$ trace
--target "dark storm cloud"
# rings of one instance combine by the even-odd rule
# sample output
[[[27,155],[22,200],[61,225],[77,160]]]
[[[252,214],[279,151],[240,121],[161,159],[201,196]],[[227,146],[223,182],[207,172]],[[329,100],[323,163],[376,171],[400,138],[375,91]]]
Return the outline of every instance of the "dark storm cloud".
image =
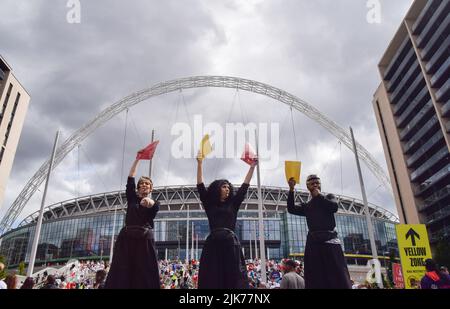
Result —
[[[260,11],[264,14],[264,18],[271,26],[267,28],[271,36],[284,38],[277,44],[283,44],[281,49],[292,65],[294,71],[300,72],[311,81],[308,88],[303,89],[305,98],[321,110],[325,112],[341,125],[349,122],[348,111],[358,105],[357,115],[353,119],[365,123],[369,117],[372,122],[372,108],[370,103],[371,97],[379,82],[378,73],[376,67],[381,56],[404,15],[405,1],[381,1],[382,24],[369,24],[366,19],[367,12],[366,1],[343,0],[339,1],[301,1],[290,0],[262,2]],[[390,17],[396,20],[394,26],[388,23]]]
[[[189,76],[211,74],[238,76],[258,80],[281,88],[309,102],[344,127],[355,126],[355,132],[369,138],[359,141],[372,151],[380,164],[385,165],[371,104],[372,95],[379,83],[376,65],[412,1],[382,1],[382,24],[367,24],[365,1],[298,1],[290,0],[258,1],[109,1],[81,1],[81,24],[66,23],[66,1],[20,1],[4,0],[2,4],[3,21],[0,31],[1,42],[0,51],[13,68],[16,75],[31,94],[32,100],[20,141],[2,212],[10,205],[25,183],[48,157],[56,130],[61,129],[66,138],[108,106],[133,92],[166,80]],[[82,177],[86,177],[86,194],[118,189],[121,174],[126,174],[137,149],[148,144],[151,129],[155,128],[160,142],[154,162],[155,185],[195,183],[195,160],[170,160],[170,128],[173,123],[192,119],[194,114],[203,114],[205,121],[225,122],[231,114],[231,121],[242,121],[239,102],[230,110],[235,94],[232,90],[213,89],[200,91],[188,90],[151,99],[130,109],[123,172],[121,171],[125,113],[117,116],[99,129],[83,142],[80,156]],[[280,151],[287,154],[282,159],[293,159],[292,133],[288,108],[258,95],[240,93],[240,100],[247,110],[249,121],[277,121],[281,123]],[[302,160],[309,166],[314,166],[314,146],[319,140],[333,150],[337,141],[320,126],[302,115],[296,114],[295,119]],[[238,160],[209,161],[205,175],[210,181],[215,176],[226,177],[240,183],[248,166]],[[60,173],[72,174],[55,180],[53,199],[57,201],[73,196],[70,180],[75,179],[77,152],[73,152],[58,169]],[[335,161],[328,165],[331,191],[341,189]],[[284,185],[282,173],[266,174],[264,182],[273,185]],[[359,195],[355,179],[344,179],[345,193]],[[354,171],[354,162],[348,150],[343,159],[343,170]],[[373,198],[392,209],[392,198],[385,193]],[[373,191],[380,184],[372,177],[368,184],[368,191]],[[139,168],[139,174],[149,170],[146,163]],[[189,111],[183,110],[185,101]],[[324,160],[319,169],[328,164]]]

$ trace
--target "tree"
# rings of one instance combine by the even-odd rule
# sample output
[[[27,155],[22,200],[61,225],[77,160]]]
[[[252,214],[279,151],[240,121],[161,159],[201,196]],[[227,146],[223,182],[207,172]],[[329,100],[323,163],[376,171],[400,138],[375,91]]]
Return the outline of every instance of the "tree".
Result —
[[[25,264],[23,261],[19,263],[18,268],[18,274],[21,276],[25,276],[26,272],[25,271],[26,266],[25,268]]]
[[[445,238],[441,236],[435,247],[435,252],[434,259],[438,265],[450,267],[450,239],[445,239]]]
[[[392,289],[393,287],[393,285],[391,281],[383,274],[381,274],[382,278],[382,282],[383,282],[384,289]]]
[[[394,249],[391,249],[389,253],[389,260],[387,266],[387,282],[388,280],[390,287],[394,286],[393,273],[393,263],[395,263],[396,253]]]
[[[7,267],[6,262],[6,258],[4,256],[0,255],[0,263],[4,264],[5,266],[5,268],[1,271],[0,272],[0,280],[4,279],[6,276],[6,269]]]

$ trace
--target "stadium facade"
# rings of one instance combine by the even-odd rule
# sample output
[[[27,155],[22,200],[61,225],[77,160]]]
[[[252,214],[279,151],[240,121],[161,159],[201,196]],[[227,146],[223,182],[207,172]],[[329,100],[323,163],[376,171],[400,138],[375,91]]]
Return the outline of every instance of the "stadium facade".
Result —
[[[123,225],[127,205],[124,191],[116,191],[77,198],[49,206],[45,210],[42,229],[36,259],[36,264],[61,263],[73,259],[109,259],[112,234],[116,237]],[[161,205],[160,210],[155,220],[155,237],[158,257],[172,259],[177,257],[186,258],[186,244],[188,240],[191,257],[200,256],[203,243],[209,233],[208,221],[200,202],[196,186],[170,186],[154,188],[153,198],[159,200]],[[263,187],[262,191],[264,210],[264,225],[266,244],[266,255],[273,259],[279,259],[285,257],[301,257],[304,253],[307,231],[306,218],[288,214],[286,204],[288,192],[287,188]],[[349,265],[365,265],[370,257],[370,245],[362,201],[352,198],[338,195],[339,209],[336,215],[337,230]],[[16,267],[21,261],[29,262],[33,237],[38,216],[38,211],[28,216],[13,230],[9,231],[0,237],[0,255],[4,256],[9,267]],[[256,186],[250,188],[239,212],[236,232],[241,242],[246,259],[255,256],[255,239],[258,235],[258,199]],[[399,222],[396,216],[383,208],[369,204],[370,213],[374,227],[379,259],[386,260],[391,250],[398,251],[394,225]],[[308,199],[308,191],[296,191],[296,204]],[[114,224],[114,216],[116,220],[115,232],[113,234]],[[189,226],[189,236],[187,237],[187,226]],[[199,250],[191,250],[198,246]]]

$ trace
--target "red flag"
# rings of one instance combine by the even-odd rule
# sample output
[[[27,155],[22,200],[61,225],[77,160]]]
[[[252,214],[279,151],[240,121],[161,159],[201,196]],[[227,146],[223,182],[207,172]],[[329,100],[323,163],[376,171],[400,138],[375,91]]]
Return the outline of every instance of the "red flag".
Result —
[[[150,160],[152,159],[159,141],[155,141],[143,149],[139,150],[137,154],[136,159],[143,160]]]
[[[241,160],[242,160],[248,164],[251,165],[256,161],[257,161],[257,157],[255,152],[249,143],[246,143],[244,152],[242,155]]]

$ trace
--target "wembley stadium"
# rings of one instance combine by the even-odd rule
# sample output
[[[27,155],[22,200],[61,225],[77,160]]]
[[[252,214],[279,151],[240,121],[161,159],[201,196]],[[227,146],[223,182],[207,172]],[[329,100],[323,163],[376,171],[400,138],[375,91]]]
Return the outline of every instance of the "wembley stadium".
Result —
[[[86,260],[104,260],[109,258],[112,235],[117,236],[124,223],[124,218],[127,205],[124,190],[81,197],[48,206],[45,210],[36,259],[36,265],[64,263],[71,259]],[[160,201],[160,210],[155,220],[154,228],[157,252],[160,259],[185,259],[187,250],[189,255],[193,258],[199,257],[203,243],[209,233],[208,221],[204,212],[195,186],[168,186],[154,189],[152,197]],[[288,214],[286,205],[288,188],[262,187],[266,255],[271,259],[280,259],[284,257],[302,257],[305,247],[307,227],[305,218]],[[348,265],[366,265],[368,259],[371,259],[369,238],[362,201],[344,196],[337,196],[339,208],[336,218],[337,229],[347,261]],[[38,211],[27,217],[14,229],[0,236],[0,255],[4,256],[9,267],[15,267],[21,262],[29,260],[38,214]],[[258,199],[256,186],[250,188],[239,212],[236,233],[241,242],[245,258],[258,257],[254,246],[258,246]],[[390,250],[398,250],[395,229],[398,217],[381,207],[369,204],[369,211],[373,223],[376,243],[380,260],[387,260]],[[296,191],[296,204],[308,199],[308,191]],[[114,227],[114,217],[117,223]]]

